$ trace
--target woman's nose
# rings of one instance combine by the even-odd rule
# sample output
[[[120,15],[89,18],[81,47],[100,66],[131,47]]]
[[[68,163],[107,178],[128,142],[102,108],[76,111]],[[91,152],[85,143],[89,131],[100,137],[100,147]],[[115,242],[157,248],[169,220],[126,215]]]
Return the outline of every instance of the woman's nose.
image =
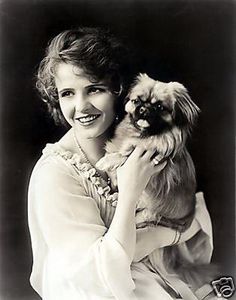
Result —
[[[75,97],[74,99],[76,111],[83,111],[83,110],[88,108],[92,105],[91,104],[88,100],[86,96],[81,93],[78,93]]]

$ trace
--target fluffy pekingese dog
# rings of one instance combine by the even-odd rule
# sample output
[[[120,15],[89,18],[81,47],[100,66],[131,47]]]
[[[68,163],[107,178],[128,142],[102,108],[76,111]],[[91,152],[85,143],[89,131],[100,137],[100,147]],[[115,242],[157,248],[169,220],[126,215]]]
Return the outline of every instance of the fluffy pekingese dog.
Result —
[[[166,83],[154,80],[145,74],[140,74],[137,78],[127,97],[125,108],[127,114],[115,130],[114,138],[106,144],[106,155],[97,163],[97,167],[107,172],[112,180],[113,184],[116,185],[116,169],[124,163],[134,147],[138,145],[146,149],[156,149],[156,155],[154,159],[156,163],[166,160],[167,164],[161,172],[152,176],[149,181],[137,204],[137,212],[136,217],[137,227],[143,227],[157,224],[173,228],[180,232],[185,231],[191,224],[194,216],[196,200],[195,195],[196,189],[195,168],[190,155],[185,146],[187,138],[198,116],[200,109],[191,99],[186,88],[178,82],[172,82]],[[186,260],[174,245],[161,250],[157,249],[148,257],[153,269],[159,270],[161,260],[167,269],[171,270],[195,290],[204,284],[208,283],[218,275],[218,269],[215,265],[205,264],[200,266]]]
[[[196,104],[192,101],[185,87],[181,84],[177,82],[172,82],[166,83],[154,80],[145,74],[140,74],[137,78],[127,97],[127,102],[125,106],[126,115],[124,119],[117,127],[114,138],[106,144],[106,155],[96,164],[99,168],[107,172],[111,178],[114,185],[116,185],[116,169],[123,164],[134,147],[138,145],[146,149],[156,149],[157,154],[155,158],[156,163],[167,159],[166,167],[157,175],[153,175],[150,180],[138,203],[137,210],[137,226],[141,227],[151,223],[171,227],[183,231],[187,229],[191,223],[193,218],[195,205],[195,193],[196,185],[194,164],[185,146],[186,139],[200,111]]]

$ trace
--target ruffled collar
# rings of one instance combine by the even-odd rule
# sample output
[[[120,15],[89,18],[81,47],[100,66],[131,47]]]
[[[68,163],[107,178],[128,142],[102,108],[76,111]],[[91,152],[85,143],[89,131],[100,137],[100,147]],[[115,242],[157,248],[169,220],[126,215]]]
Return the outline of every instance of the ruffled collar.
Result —
[[[43,151],[43,154],[59,155],[60,156],[67,161],[77,169],[86,178],[93,184],[96,189],[98,194],[103,197],[104,197],[106,201],[110,203],[113,207],[116,207],[118,198],[118,193],[116,192],[112,192],[111,188],[110,187],[107,183],[102,177],[98,175],[95,168],[88,162],[84,160],[83,156],[64,149],[63,147],[58,144],[60,143],[56,143],[54,144],[47,144]]]

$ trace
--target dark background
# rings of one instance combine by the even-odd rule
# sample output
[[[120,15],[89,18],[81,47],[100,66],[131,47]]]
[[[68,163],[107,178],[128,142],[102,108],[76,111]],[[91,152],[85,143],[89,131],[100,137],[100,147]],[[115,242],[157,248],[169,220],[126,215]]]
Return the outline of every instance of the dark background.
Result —
[[[39,62],[42,58],[47,41],[62,30],[80,25],[109,27],[130,42],[137,51],[141,69],[158,79],[165,81],[174,80],[182,82],[188,88],[193,99],[200,107],[202,111],[198,124],[189,143],[189,148],[196,165],[199,186],[198,190],[203,190],[213,222],[215,244],[214,261],[221,263],[223,275],[235,275],[235,154],[234,150],[235,128],[234,117],[236,56],[234,40],[235,31],[236,6],[234,1],[167,1],[98,0],[90,1],[29,1],[0,1],[1,52],[0,67],[1,158],[0,213],[0,294],[1,300],[34,300],[38,299],[28,283],[32,260],[27,223],[27,186],[31,170],[46,142],[54,142],[64,131],[54,126],[51,120],[46,117],[43,108],[35,90],[33,78]]]

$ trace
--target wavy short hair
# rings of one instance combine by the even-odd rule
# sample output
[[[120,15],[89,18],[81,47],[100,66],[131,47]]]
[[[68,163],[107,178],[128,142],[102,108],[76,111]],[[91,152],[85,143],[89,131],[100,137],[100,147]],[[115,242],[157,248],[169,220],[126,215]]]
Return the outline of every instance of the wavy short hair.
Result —
[[[91,76],[90,78],[98,81],[106,79],[110,84],[111,90],[116,92],[120,95],[119,99],[123,99],[131,82],[133,77],[129,52],[125,45],[106,29],[84,27],[73,30],[67,30],[59,34],[51,40],[46,50],[45,56],[39,65],[36,82],[36,86],[40,94],[42,99],[47,105],[48,111],[53,118],[56,124],[67,125],[60,108],[57,89],[55,85],[55,72],[57,65],[63,62],[72,64],[83,69],[87,75]],[[121,114],[123,103],[116,105],[117,114]]]

